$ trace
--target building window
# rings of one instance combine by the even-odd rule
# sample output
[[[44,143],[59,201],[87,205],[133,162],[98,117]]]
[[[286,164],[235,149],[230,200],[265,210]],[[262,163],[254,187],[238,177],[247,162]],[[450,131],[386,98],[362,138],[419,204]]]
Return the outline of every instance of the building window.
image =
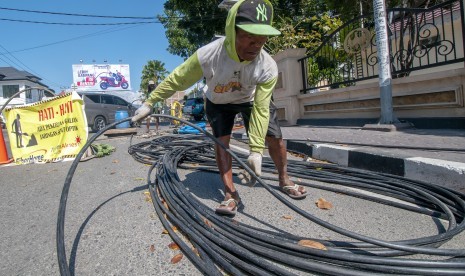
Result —
[[[3,98],[7,99],[14,95],[15,93],[19,92],[19,85],[3,85]],[[14,97],[16,98],[20,98],[20,96],[19,94]]]
[[[42,101],[42,99],[43,99],[45,95],[44,90],[37,90],[38,94],[38,101]]]
[[[26,92],[26,99],[28,99],[32,100],[32,92],[30,88],[30,86],[25,86]]]

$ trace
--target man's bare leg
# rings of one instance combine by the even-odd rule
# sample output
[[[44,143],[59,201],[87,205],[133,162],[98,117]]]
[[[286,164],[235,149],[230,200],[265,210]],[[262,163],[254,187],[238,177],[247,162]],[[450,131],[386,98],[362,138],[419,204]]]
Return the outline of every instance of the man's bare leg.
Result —
[[[159,117],[156,117],[156,132],[158,135],[159,129]]]
[[[280,187],[289,186],[293,186],[294,184],[289,178],[287,171],[287,152],[282,138],[276,138],[266,136],[266,142],[268,143],[269,153],[274,163],[279,175],[279,183]],[[290,193],[297,196],[305,193],[305,187],[300,186],[298,191],[293,190],[289,190],[289,194]]]
[[[215,144],[215,152],[217,165],[220,173],[220,176],[222,180],[224,185],[225,201],[229,199],[233,198],[237,201],[239,201],[239,197],[236,190],[233,182],[232,173],[232,158],[230,154],[218,144]],[[225,135],[227,136],[222,136],[218,138],[223,144],[229,148],[230,135]],[[231,202],[228,206],[230,207],[234,207],[235,202]]]
[[[146,118],[146,125],[147,129],[146,132],[149,133],[150,129],[151,116],[150,118],[150,116]]]

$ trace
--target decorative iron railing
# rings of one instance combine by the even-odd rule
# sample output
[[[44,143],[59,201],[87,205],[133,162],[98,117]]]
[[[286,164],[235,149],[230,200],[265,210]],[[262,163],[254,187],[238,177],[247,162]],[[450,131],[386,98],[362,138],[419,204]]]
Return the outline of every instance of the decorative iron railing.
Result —
[[[413,71],[460,62],[464,61],[464,33],[463,2],[455,0],[446,2],[427,9],[416,9],[398,8],[388,9],[388,30],[391,66],[391,73],[393,78],[406,77]],[[302,66],[303,82],[303,94],[324,89],[352,86],[360,81],[378,77],[378,61],[374,20],[372,15],[362,15],[347,22],[327,37],[319,47],[305,58],[299,60]]]

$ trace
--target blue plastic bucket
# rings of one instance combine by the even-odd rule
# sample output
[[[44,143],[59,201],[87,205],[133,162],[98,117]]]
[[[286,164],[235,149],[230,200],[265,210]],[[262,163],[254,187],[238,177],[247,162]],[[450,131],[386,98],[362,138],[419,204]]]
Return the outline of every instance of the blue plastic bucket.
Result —
[[[120,111],[116,111],[115,117],[115,121],[119,121],[129,117],[127,116],[129,116],[127,111],[123,110],[118,110]],[[116,125],[116,128],[129,128],[130,126],[129,122],[127,121]]]

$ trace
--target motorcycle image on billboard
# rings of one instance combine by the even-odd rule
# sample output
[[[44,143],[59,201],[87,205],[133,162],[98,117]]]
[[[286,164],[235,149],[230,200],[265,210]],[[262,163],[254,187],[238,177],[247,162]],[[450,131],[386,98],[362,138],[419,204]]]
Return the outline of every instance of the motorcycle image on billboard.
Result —
[[[130,90],[130,73],[128,64],[73,64],[73,82],[77,87],[77,91],[90,91],[121,90]]]

